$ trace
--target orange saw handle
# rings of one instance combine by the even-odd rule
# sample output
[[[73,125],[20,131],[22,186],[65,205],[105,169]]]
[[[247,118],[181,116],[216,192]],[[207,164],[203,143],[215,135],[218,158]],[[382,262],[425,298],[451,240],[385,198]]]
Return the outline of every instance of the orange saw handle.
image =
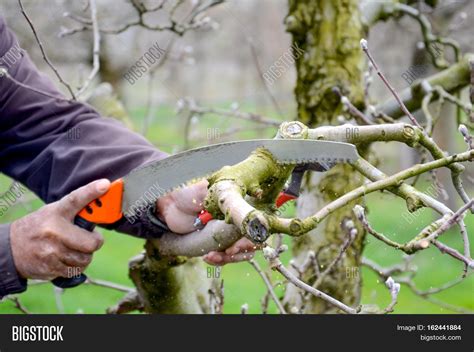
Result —
[[[97,224],[110,224],[114,223],[122,218],[122,197],[124,184],[123,179],[118,179],[111,184],[109,189],[105,194],[91,202],[78,213],[78,216],[89,222]]]
[[[122,216],[122,212],[121,208],[123,188],[123,179],[119,179],[112,183],[109,189],[105,194],[91,202],[82,210],[77,215],[74,220],[75,225],[88,231],[92,232],[97,224],[110,224],[119,220]],[[71,271],[71,276],[67,277],[58,277],[51,281],[55,286],[63,289],[76,287],[83,283],[87,280],[87,276],[83,273],[77,274]]]

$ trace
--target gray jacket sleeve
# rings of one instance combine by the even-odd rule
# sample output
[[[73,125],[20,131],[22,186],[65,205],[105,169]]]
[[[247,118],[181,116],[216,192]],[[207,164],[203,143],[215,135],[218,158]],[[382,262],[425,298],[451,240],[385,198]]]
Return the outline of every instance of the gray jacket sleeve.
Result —
[[[4,20],[0,16],[0,67],[7,70],[9,75],[0,76],[0,171],[25,185],[47,203],[58,200],[75,189],[99,178],[108,178],[112,181],[125,175],[133,169],[150,161],[164,158],[166,154],[158,150],[140,135],[130,131],[118,121],[101,116],[89,106],[75,101],[66,101],[48,78],[37,70],[26,52],[20,48],[14,35],[7,27]],[[0,233],[0,296],[18,289],[22,281],[12,273],[14,269],[9,247],[8,226],[2,226]],[[162,229],[150,230],[149,225],[137,220],[133,225],[123,220],[111,227],[119,231],[142,237],[153,237],[161,233]],[[49,96],[39,93],[33,90],[45,91]],[[27,89],[21,85],[27,85],[35,89]]]
[[[16,269],[11,252],[10,243],[10,238],[9,234],[10,226],[9,224],[0,225],[0,297],[8,294],[19,293],[26,290],[27,282],[17,274]]]

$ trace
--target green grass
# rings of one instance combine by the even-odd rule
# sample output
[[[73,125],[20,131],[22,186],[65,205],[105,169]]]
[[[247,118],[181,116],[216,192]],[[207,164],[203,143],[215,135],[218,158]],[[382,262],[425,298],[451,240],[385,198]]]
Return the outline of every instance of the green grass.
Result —
[[[392,196],[378,193],[366,197],[369,208],[369,218],[374,228],[401,243],[411,238],[436,217],[429,211],[420,211],[411,223],[402,217],[405,207],[403,202]],[[132,287],[128,274],[128,260],[142,250],[143,240],[107,231],[103,231],[106,240],[104,245],[96,255],[87,272],[93,278],[106,280]],[[225,313],[239,313],[242,304],[248,303],[250,313],[260,313],[260,301],[266,292],[265,287],[259,276],[247,262],[224,266],[221,276],[225,284]],[[427,289],[452,280],[460,276],[462,272],[462,264],[431,248],[416,255],[415,263],[419,269],[415,282],[420,289]],[[61,296],[66,313],[102,313],[120,299],[124,294],[110,289],[85,285],[68,291]],[[157,145],[170,152],[183,143],[182,132],[183,121],[175,119],[172,108],[162,107],[146,136]],[[30,311],[37,313],[58,313],[55,301],[54,290],[51,284],[30,286],[27,292],[20,295],[21,301]],[[363,280],[362,304],[377,304],[382,307],[388,304],[390,299],[387,289],[374,273],[364,268],[361,273]],[[453,312],[428,302],[412,294],[406,287],[402,287],[395,313],[451,313]],[[444,302],[474,310],[474,280],[471,276],[461,284],[435,296]],[[382,265],[386,266],[399,262],[403,256],[397,251],[368,236],[364,255]],[[218,128],[222,131],[237,124],[235,120],[218,120],[205,117],[200,122],[195,133],[200,139],[205,137],[207,128]],[[9,222],[42,205],[39,201],[34,201],[31,209],[18,205],[9,210],[0,220],[3,223]],[[461,250],[460,232],[452,230],[441,237],[449,244]],[[0,302],[0,313],[19,313],[11,301]],[[261,136],[259,132],[249,131],[234,138],[250,138]],[[466,216],[466,222],[470,233],[474,233],[474,216]],[[4,189],[10,182],[6,177],[0,176],[0,190]],[[267,267],[260,252],[256,257],[262,267]],[[143,109],[137,109],[134,113],[135,117],[143,115]],[[286,264],[291,254],[285,253],[283,260]],[[275,305],[270,303],[270,312],[276,312]],[[281,280],[277,273],[272,273],[276,281]],[[277,293],[283,295],[283,289],[277,288]],[[271,137],[273,130],[267,132],[266,137]],[[294,211],[290,207],[289,214]],[[291,244],[287,238],[286,243]]]
[[[92,277],[131,286],[131,282],[127,276],[127,261],[142,250],[142,240],[104,230],[105,244],[95,257],[87,272]],[[249,303],[249,313],[260,313],[260,301],[265,293],[265,287],[258,275],[247,262],[224,266],[221,275],[225,283],[225,313],[238,313],[242,304]],[[421,229],[420,225],[408,224],[400,220],[399,215],[404,205],[390,196],[375,195],[367,202],[372,205],[369,217],[374,228],[401,242],[407,240]],[[457,262],[433,249],[429,249],[417,255],[416,264],[419,268],[416,281],[420,289],[426,289],[454,279],[461,274],[462,266]],[[100,313],[123,297],[122,293],[105,288],[86,286],[68,290],[62,296],[66,313]],[[30,287],[26,293],[20,295],[22,303],[30,310],[37,313],[52,313],[57,312],[52,286],[47,284]],[[412,294],[403,285],[395,313],[449,313],[453,312],[430,303]],[[362,303],[367,304],[377,304],[384,307],[389,301],[389,296],[385,287],[375,274],[364,268],[362,272],[363,282],[363,290]],[[474,279],[468,278],[465,282],[436,296],[445,302],[471,309],[474,309],[473,291]],[[401,257],[400,253],[368,237],[365,255],[382,265],[390,265],[399,261]],[[451,231],[442,237],[448,243],[458,248],[460,244],[459,235],[456,231]],[[11,302],[0,303],[0,313],[18,313]],[[420,216],[420,224],[427,224],[432,219],[428,211]],[[474,222],[472,216],[467,218],[468,231],[474,231]],[[256,257],[262,267],[266,267],[260,252]],[[270,304],[270,312],[276,312],[273,302]],[[289,254],[285,254],[283,262],[288,262]],[[17,210],[18,214],[27,213],[23,210]],[[282,294],[283,290],[277,289],[278,294]],[[278,274],[273,274],[274,278],[278,280]]]

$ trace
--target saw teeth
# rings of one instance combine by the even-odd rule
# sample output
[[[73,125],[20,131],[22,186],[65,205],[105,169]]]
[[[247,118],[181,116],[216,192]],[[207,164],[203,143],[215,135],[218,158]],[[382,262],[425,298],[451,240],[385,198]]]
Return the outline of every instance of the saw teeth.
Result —
[[[161,198],[165,196],[174,191],[182,189],[198,181],[205,179],[206,179],[212,174],[207,174],[207,175],[197,178],[191,180],[186,183],[180,184],[176,186],[171,188],[164,191],[159,198]]]
[[[292,162],[287,160],[278,160],[277,163],[283,165],[288,165],[292,164]]]
[[[313,163],[323,162],[326,163],[342,163],[349,162],[352,160],[349,158],[340,157],[324,156],[319,156],[321,157],[309,158],[300,158],[289,160],[281,160],[283,161],[277,160],[277,164],[288,165],[296,164]]]

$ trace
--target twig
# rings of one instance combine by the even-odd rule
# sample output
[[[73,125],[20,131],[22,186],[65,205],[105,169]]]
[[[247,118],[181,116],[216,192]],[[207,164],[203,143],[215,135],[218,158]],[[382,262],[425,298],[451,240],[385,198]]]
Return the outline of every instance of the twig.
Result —
[[[460,176],[460,174],[457,174],[453,172],[451,172],[451,176],[453,185],[460,197],[463,201],[465,204],[469,202],[470,199],[468,195],[463,186],[462,180]],[[471,213],[474,213],[474,207],[471,208]]]
[[[391,247],[398,249],[403,249],[404,245],[403,245],[391,240],[384,235],[374,230],[370,225],[365,214],[365,210],[362,206],[358,205],[356,205],[353,209],[353,211],[356,217],[361,223],[366,231],[373,236],[384,243]]]
[[[258,264],[254,259],[250,259],[249,263],[257,272],[260,276],[264,282],[267,288],[267,290],[269,294],[275,303],[281,315],[282,314],[286,314],[286,312],[284,308],[279,299],[274,291],[273,287],[266,273],[262,271],[262,270]]]
[[[236,127],[230,128],[222,133],[219,133],[219,137],[218,139],[222,142],[234,135],[242,132],[253,131],[264,131],[269,129],[273,127],[269,126],[262,125],[264,126],[246,127]],[[201,138],[196,138],[192,139],[192,142],[195,143],[209,142],[209,138],[208,137],[205,137]],[[190,141],[188,139],[188,143],[187,145],[189,146]]]
[[[154,97],[153,90],[153,86],[155,75],[158,69],[158,68],[162,67],[169,57],[169,55],[174,44],[174,39],[171,39],[168,44],[164,52],[163,58],[149,71],[148,80],[148,92],[147,101],[143,123],[141,134],[145,137],[152,119],[154,112],[153,95]]]
[[[377,141],[396,141],[404,143],[410,147],[422,146],[431,154],[434,159],[443,158],[446,154],[423,130],[411,125],[396,123],[398,124],[388,124],[365,126],[357,127],[358,135],[352,134],[347,135],[346,131],[350,128],[355,128],[351,125],[335,126],[325,126],[308,130],[308,139],[324,139],[351,143],[356,144],[365,144]],[[447,166],[451,171],[452,183],[459,194],[465,203],[470,199],[463,188],[460,175],[465,167],[456,162]],[[353,166],[358,167],[360,163],[364,162],[362,158]],[[378,169],[377,173],[382,174]]]
[[[181,36],[189,30],[210,27],[212,28],[209,17],[201,17],[199,16],[212,7],[217,5],[223,2],[223,0],[215,0],[209,1],[202,5],[200,0],[180,22],[173,17],[178,8],[185,2],[181,0],[175,2],[169,13],[169,23],[164,25],[154,25],[148,24],[145,20],[146,15],[164,9],[165,1],[160,2],[157,6],[149,8],[140,1],[132,0],[131,3],[137,13],[138,18],[117,28],[102,28],[99,32],[106,34],[120,34],[133,27],[139,26],[148,30],[157,31],[170,31]],[[76,28],[63,31],[60,36],[70,35],[91,29],[91,25],[85,21],[78,21],[72,16],[68,16],[81,24],[81,27]]]
[[[17,85],[23,88],[34,92],[41,95],[61,101],[71,102],[71,100],[65,98],[59,95],[54,95],[31,86],[25,84],[17,80],[12,76],[11,76],[5,68],[0,68],[0,78],[5,77],[10,80]]]
[[[316,254],[313,250],[309,250],[305,259],[298,270],[304,273],[309,269],[311,268],[314,272],[314,276],[318,277],[321,274],[319,264],[317,259]],[[281,244],[279,244],[277,248],[281,246]]]
[[[471,151],[444,157],[424,164],[418,164],[397,173],[389,177],[384,178],[378,181],[372,182],[357,188],[347,193],[325,206],[313,215],[302,220],[302,227],[309,230],[314,228],[325,218],[330,214],[354,200],[364,195],[401,184],[405,180],[421,173],[425,173],[433,169],[439,168],[457,162],[472,160],[474,157],[474,151]],[[284,223],[289,225],[289,221],[284,221],[281,228],[285,228]],[[288,233],[292,233],[289,229],[285,229]],[[352,164],[357,168],[356,163]]]
[[[363,113],[356,107],[352,104],[350,100],[344,95],[342,93],[338,87],[334,87],[333,90],[339,97],[341,102],[343,105],[351,115],[360,120],[366,125],[373,125],[374,123]]]
[[[106,310],[107,314],[123,314],[128,313],[134,311],[144,311],[144,305],[141,299],[136,290],[132,290],[125,295],[115,306],[111,307]]]
[[[468,150],[470,150],[474,149],[474,140],[473,136],[470,135],[468,130],[465,125],[461,124],[460,126],[459,124],[459,131],[463,137],[464,140],[468,147]]]
[[[445,68],[449,66],[449,64],[445,59],[435,48],[436,43],[451,47],[454,52],[456,61],[459,61],[460,53],[459,44],[450,38],[445,38],[433,35],[431,24],[427,17],[418,10],[410,6],[399,3],[391,4],[395,10],[407,15],[417,20],[421,28],[421,31],[424,39],[425,47],[431,57],[433,64],[438,68]]]
[[[400,290],[400,284],[395,282],[392,278],[393,277],[388,277],[386,281],[385,282],[386,287],[388,288],[391,295],[391,301],[387,307],[383,310],[383,313],[386,313],[393,312],[394,308],[394,307],[397,303]]]
[[[21,0],[18,0],[19,5],[22,13],[29,25],[32,31],[41,51],[44,60],[53,71],[60,82],[61,83],[66,87],[70,94],[73,100],[76,100],[76,97],[70,85],[65,81],[64,81],[62,77],[58,71],[49,59],[44,48],[42,43],[32,22],[29,17],[25,11]]]
[[[308,293],[316,297],[321,299],[344,312],[348,314],[357,314],[357,310],[348,306],[345,304],[321,291],[307,284],[299,279],[290,271],[284,267],[279,258],[279,255],[284,249],[281,248],[276,250],[268,246],[263,249],[265,258],[268,260],[272,269],[277,271],[281,274],[290,282],[299,288]]]
[[[448,68],[442,71],[425,78],[424,80],[428,81],[431,86],[442,86],[446,92],[453,93],[470,84],[470,61],[474,59],[474,54],[466,54],[461,61],[452,65]],[[415,111],[419,109],[421,104],[421,97],[427,93],[422,87],[422,81],[417,81],[411,86],[406,88],[399,93],[399,95],[404,103],[411,111]],[[404,113],[401,109],[397,100],[393,98],[390,98],[382,103],[376,105],[376,111],[380,111],[396,119],[403,117]]]
[[[101,40],[99,26],[97,18],[97,9],[95,0],[89,0],[89,4],[91,15],[91,21],[93,32],[93,66],[92,70],[80,89],[77,93],[77,97],[80,97],[87,89],[95,77],[98,73],[100,69],[100,44]]]
[[[319,290],[316,289],[300,280],[284,267],[280,261],[279,263],[274,266],[275,270],[281,273],[286,279],[299,288],[316,297],[322,299],[328,303],[341,310],[349,314],[356,314],[357,310],[348,306],[332,297]]]
[[[268,312],[268,307],[270,300],[271,296],[269,291],[267,290],[265,294],[261,300],[262,314],[267,314]]]
[[[467,309],[457,306],[447,303],[436,298],[431,296],[426,296],[425,300],[431,303],[439,306],[445,309],[447,309],[457,313],[464,314],[473,314],[474,312],[473,310]]]
[[[82,24],[91,26],[92,24],[92,23],[91,19],[86,18],[67,12],[63,14],[63,16],[71,19]],[[87,6],[89,9],[89,1],[87,1],[88,6]]]
[[[134,290],[133,288],[125,286],[111,282],[103,280],[97,279],[95,279],[88,277],[87,281],[84,283],[88,284],[103,287],[112,289],[127,293],[129,292],[133,292]]]
[[[27,307],[24,307],[19,298],[15,296],[8,296],[8,299],[14,303],[15,307],[16,308],[24,314],[31,314],[28,309],[25,308]]]
[[[414,125],[422,129],[421,125],[418,122],[406,107],[402,100],[395,90],[388,81],[380,70],[378,66],[372,56],[368,48],[368,44],[366,40],[362,39],[360,43],[362,49],[369,59],[373,66],[376,72],[386,86],[391,92],[399,104],[402,110]]]
[[[369,95],[370,87],[372,83],[373,79],[372,78],[373,66],[369,61],[367,70],[364,73],[364,97],[365,105],[369,107],[370,101],[370,97]]]
[[[320,286],[324,279],[334,268],[336,264],[340,261],[342,257],[349,247],[352,244],[356,237],[358,232],[352,220],[346,220],[342,225],[345,229],[347,233],[345,240],[341,246],[337,255],[332,261],[325,269],[317,278],[315,282],[312,286],[316,288]]]
[[[122,292],[126,292],[126,293],[135,291],[135,289],[131,287],[124,286],[119,284],[104,280],[98,279],[94,279],[89,276],[88,277],[84,284],[87,284],[102,287],[116,290]],[[41,280],[30,280],[28,285],[38,285],[49,284],[50,282],[51,281]]]
[[[440,99],[448,101],[463,110],[466,114],[468,117],[473,111],[473,109],[472,104],[463,102],[457,97],[447,92],[444,88],[439,85],[432,88],[433,90]]]
[[[188,108],[191,115],[196,114],[200,115],[209,114],[214,114],[223,116],[232,117],[239,119],[258,123],[271,126],[278,126],[282,123],[267,117],[257,114],[253,113],[249,113],[243,112],[237,109],[233,110],[229,110],[218,108],[209,108],[203,107],[197,104],[195,100],[190,98],[185,98],[187,99],[183,99],[183,104]]]
[[[361,261],[362,264],[375,272],[381,279],[386,280],[391,276],[409,272],[413,274],[407,277],[401,277],[397,279],[397,282],[407,287],[411,292],[419,297],[432,303],[456,312],[463,313],[472,313],[472,311],[443,302],[431,296],[431,295],[439,293],[451,288],[459,284],[465,280],[465,277],[461,277],[435,288],[431,288],[427,290],[421,290],[417,288],[413,280],[415,271],[408,266],[408,258],[412,257],[406,257],[403,264],[397,264],[387,268],[382,267],[368,258],[363,257]]]
[[[365,266],[376,272],[380,278],[381,277],[384,281],[389,278],[388,277],[404,273],[413,273],[415,272],[414,268],[410,267],[410,263],[412,256],[407,255],[404,259],[403,263],[395,264],[389,267],[385,268],[381,266],[372,260],[363,256],[361,260],[361,265]]]
[[[64,307],[62,299],[62,295],[64,291],[64,289],[57,287],[53,287],[55,300],[56,307],[59,314],[64,314]]]
[[[467,203],[453,214],[453,215],[445,220],[440,227],[439,227],[427,237],[421,241],[428,241],[430,242],[438,238],[441,234],[445,232],[454,225],[459,222],[462,217],[463,217],[465,212],[471,208],[474,203],[474,199],[471,199],[471,201]],[[470,257],[469,245],[469,241],[466,237],[465,242],[465,256]]]
[[[426,227],[421,233],[412,240],[405,244],[398,243],[391,240],[371,228],[365,215],[364,208],[357,204],[354,208],[354,212],[356,216],[368,232],[381,241],[390,246],[400,250],[408,254],[412,254],[420,250],[426,249],[431,241],[442,253],[446,253],[466,264],[469,267],[474,268],[474,261],[468,256],[463,255],[454,249],[444,244],[439,242],[434,239],[428,240],[427,234],[433,227],[436,228],[446,221],[445,217],[440,219]]]
[[[456,259],[460,260],[462,262],[468,267],[472,269],[474,269],[474,260],[463,255],[456,250],[436,240],[432,241],[433,245],[439,249],[442,253],[445,253]]]
[[[435,123],[435,122],[431,113],[429,109],[429,104],[431,101],[433,97],[434,92],[428,92],[423,98],[421,107],[424,114],[426,120],[426,124],[425,129],[426,129],[426,133],[430,136],[432,135]]]
[[[252,38],[250,37],[248,40],[254,64],[256,68],[258,75],[259,78],[266,91],[267,95],[271,101],[276,111],[280,116],[281,117],[283,117],[283,114],[276,99],[272,93],[269,86],[268,86],[267,82],[264,78],[264,73],[261,68],[261,66],[259,62],[257,51]]]
[[[474,104],[474,58],[472,58],[469,60],[470,78],[469,82],[470,84],[469,91],[469,95],[471,104]],[[474,117],[471,113],[471,121],[473,121],[474,123]]]

